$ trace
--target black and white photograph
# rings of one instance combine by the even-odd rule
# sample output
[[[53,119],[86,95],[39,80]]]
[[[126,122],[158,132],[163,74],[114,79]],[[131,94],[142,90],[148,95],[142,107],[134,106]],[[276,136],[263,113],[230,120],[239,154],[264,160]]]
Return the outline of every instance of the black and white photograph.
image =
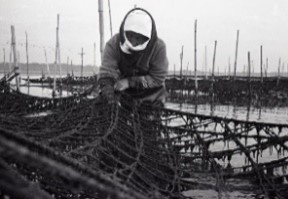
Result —
[[[0,0],[0,199],[288,199],[288,0],[46,0]]]

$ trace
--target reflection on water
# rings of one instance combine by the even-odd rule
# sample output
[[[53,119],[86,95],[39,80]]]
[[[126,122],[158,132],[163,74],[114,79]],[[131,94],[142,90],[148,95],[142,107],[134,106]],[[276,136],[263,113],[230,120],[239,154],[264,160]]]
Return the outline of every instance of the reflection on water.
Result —
[[[170,103],[166,103],[166,107],[176,110],[180,110],[186,112],[201,114],[206,115],[212,115],[221,117],[230,118],[241,120],[250,121],[263,122],[267,123],[288,124],[288,107],[280,107],[270,108],[264,107],[260,108],[250,107],[239,106],[225,105],[216,105],[212,106],[209,104],[203,104],[195,106],[196,105],[186,104]]]
[[[53,85],[46,83],[40,84],[42,83],[29,83],[29,85],[28,85],[26,80],[22,79],[20,79],[20,85],[19,90],[21,93],[33,96],[35,96],[47,98],[52,98],[53,96]],[[66,86],[66,89],[63,89],[59,87],[59,84],[56,88],[54,95],[56,97],[63,97],[74,96],[72,95],[76,93],[74,92],[83,91],[84,88],[78,88],[81,86]],[[15,90],[16,90],[16,83],[14,78],[10,83],[10,87]],[[34,79],[40,78],[42,76],[33,76]]]
[[[267,137],[273,137],[273,135],[277,135],[281,138],[286,138],[288,135],[288,128],[282,129],[276,128],[266,131],[265,129],[258,132],[255,127],[246,131],[246,128],[238,128],[238,130],[232,133],[241,133],[241,136],[238,136],[234,141],[233,136],[225,141],[221,135],[226,130],[220,125],[215,125],[212,121],[212,123],[203,128],[200,124],[197,128],[198,134],[204,131],[208,133],[205,135],[200,134],[202,139],[205,139],[206,143],[211,143],[208,149],[210,154],[220,153],[227,151],[233,151],[233,156],[221,155],[212,159],[220,165],[222,170],[227,170],[233,168],[233,173],[243,172],[243,166],[252,166],[251,162],[256,164],[263,163],[268,163],[282,159],[287,158],[287,151],[280,147],[280,144],[270,144],[266,147],[259,147],[268,141]],[[274,108],[262,108],[262,109],[251,107],[224,105],[216,105],[212,106],[209,104],[197,105],[170,103],[166,103],[166,107],[172,109],[187,112],[210,116],[210,115],[226,118],[230,118],[245,121],[252,121],[265,123],[288,124],[288,107]],[[192,197],[196,199],[205,198],[209,199],[216,198],[239,198],[254,199],[258,198],[269,199],[261,191],[257,191],[257,188],[249,190],[241,190],[241,188],[238,191],[236,187],[252,187],[256,185],[252,183],[247,179],[228,178],[232,181],[225,180],[225,186],[222,187],[217,191],[213,189],[205,189],[201,190],[197,189],[185,191],[184,195]],[[209,176],[209,173],[197,174],[193,174],[190,181],[201,184],[217,185],[217,179]],[[280,167],[274,167],[273,174],[275,178],[286,174],[286,167],[278,166]],[[182,150],[181,152],[189,154],[190,151],[192,156],[201,152],[201,144],[197,147],[195,146],[189,151]],[[180,117],[180,119],[171,122],[175,122],[170,126],[179,126],[185,128],[186,121]],[[240,142],[248,152],[245,154],[239,144]],[[288,184],[288,179],[284,178],[282,184]],[[177,144],[185,145],[185,140],[184,140]],[[218,135],[212,136],[208,132],[212,132]],[[257,150],[252,150],[252,146],[257,147]],[[262,139],[254,138],[261,135]],[[245,137],[246,132],[247,133],[251,137]],[[226,188],[231,185],[232,189]],[[233,128],[233,124],[231,124],[230,128]],[[284,145],[287,145],[285,141]]]

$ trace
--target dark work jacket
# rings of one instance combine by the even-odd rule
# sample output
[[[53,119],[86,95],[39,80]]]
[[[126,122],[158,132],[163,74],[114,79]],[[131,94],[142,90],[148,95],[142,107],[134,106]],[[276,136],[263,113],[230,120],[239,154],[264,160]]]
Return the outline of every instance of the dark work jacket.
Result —
[[[153,19],[152,36],[145,50],[131,53],[133,54],[127,54],[121,51],[120,44],[124,42],[123,24],[126,18],[126,16],[120,28],[120,33],[115,35],[106,43],[102,58],[102,62],[99,73],[99,80],[107,78],[111,78],[115,82],[120,79],[128,78],[130,88],[124,91],[138,100],[143,101],[148,101],[152,102],[164,100],[166,95],[164,83],[165,83],[165,79],[168,73],[168,62],[165,43],[159,38],[157,36],[154,20]]]

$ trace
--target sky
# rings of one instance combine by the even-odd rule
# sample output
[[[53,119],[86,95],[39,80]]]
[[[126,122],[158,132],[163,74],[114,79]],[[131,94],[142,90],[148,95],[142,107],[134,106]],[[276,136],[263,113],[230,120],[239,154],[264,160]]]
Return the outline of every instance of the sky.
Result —
[[[207,49],[207,70],[212,68],[214,43],[217,39],[215,70],[228,71],[228,63],[230,58],[231,69],[233,67],[235,58],[236,38],[237,29],[239,32],[239,40],[237,66],[237,71],[241,73],[244,69],[244,65],[248,65],[247,54],[250,52],[254,72],[260,72],[260,46],[263,45],[263,65],[268,57],[268,72],[277,71],[281,58],[281,71],[287,73],[288,65],[288,0],[283,0],[110,0],[110,4],[112,20],[112,30],[113,34],[117,33],[124,15],[136,5],[149,11],[152,15],[156,23],[158,35],[166,44],[170,70],[174,70],[174,64],[177,71],[180,67],[180,56],[182,45],[184,50],[183,59],[183,69],[188,66],[190,70],[194,70],[194,24],[197,19],[197,70],[203,70],[205,61],[205,45]],[[80,51],[84,48],[84,65],[94,65],[94,43],[96,43],[96,65],[100,65],[100,48],[98,0],[0,0],[0,62],[4,61],[4,48],[7,62],[10,50],[11,30],[11,25],[15,26],[17,49],[20,55],[20,62],[26,62],[25,41],[25,31],[28,35],[29,55],[29,62],[45,63],[44,48],[46,49],[48,62],[53,63],[55,58],[57,14],[60,14],[60,27],[59,31],[61,62],[67,64],[67,58],[75,64],[81,64]],[[105,43],[111,37],[109,17],[108,0],[103,0],[104,6],[104,21]]]

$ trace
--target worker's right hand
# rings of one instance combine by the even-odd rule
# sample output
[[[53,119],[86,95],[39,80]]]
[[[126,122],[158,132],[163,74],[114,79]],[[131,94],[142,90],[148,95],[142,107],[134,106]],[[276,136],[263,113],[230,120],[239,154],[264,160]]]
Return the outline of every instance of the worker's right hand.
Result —
[[[115,101],[115,96],[114,89],[112,85],[106,85],[102,87],[100,91],[100,96],[104,102],[108,102],[106,103],[111,104]]]

